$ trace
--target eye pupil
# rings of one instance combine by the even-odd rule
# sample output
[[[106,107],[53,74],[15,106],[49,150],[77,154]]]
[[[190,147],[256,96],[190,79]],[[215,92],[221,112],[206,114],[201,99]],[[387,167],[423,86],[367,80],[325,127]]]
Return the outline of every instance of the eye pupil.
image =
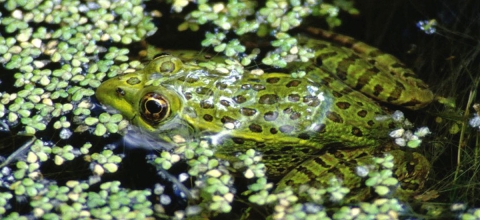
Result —
[[[163,109],[163,107],[159,101],[155,100],[148,100],[145,105],[147,110],[152,113],[154,114],[157,113],[161,112]]]
[[[148,93],[144,95],[145,96],[141,99],[140,104],[141,108],[140,111],[142,118],[147,122],[151,124],[157,124],[168,117],[170,113],[170,107],[168,101],[161,95],[157,93]]]

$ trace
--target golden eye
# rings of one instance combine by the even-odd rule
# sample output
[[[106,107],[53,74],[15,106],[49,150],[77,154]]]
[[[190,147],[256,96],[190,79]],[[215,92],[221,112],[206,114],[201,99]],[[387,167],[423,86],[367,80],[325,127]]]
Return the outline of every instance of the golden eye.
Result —
[[[140,102],[140,112],[143,119],[152,124],[157,124],[161,121],[168,117],[170,114],[170,107],[168,101],[161,95],[157,93],[148,93],[144,95]]]

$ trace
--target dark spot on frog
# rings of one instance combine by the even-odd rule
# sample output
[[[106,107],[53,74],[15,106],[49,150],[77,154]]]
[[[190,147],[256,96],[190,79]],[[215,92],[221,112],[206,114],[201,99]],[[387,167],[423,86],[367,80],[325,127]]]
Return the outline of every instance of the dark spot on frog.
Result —
[[[321,165],[323,167],[330,167],[332,166],[328,164],[320,157],[316,157],[313,159],[315,163]]]
[[[200,107],[204,109],[213,109],[214,107],[213,103],[211,101],[207,100],[202,100],[200,103]]]
[[[247,100],[246,99],[244,96],[240,95],[236,96],[233,98],[233,102],[234,101],[239,104],[243,103]]]
[[[393,102],[399,99],[403,90],[400,87],[396,86],[395,86],[394,90],[390,93],[388,99],[387,97],[387,102]]]
[[[374,124],[376,123],[372,120],[370,120],[366,123],[370,126],[376,125]]]
[[[221,122],[224,124],[231,123],[236,124],[238,121],[228,116],[224,116],[223,118],[222,116]]]
[[[117,88],[116,91],[117,96],[121,96],[121,97],[125,96],[125,91],[123,89],[119,88]]]
[[[247,90],[251,89],[251,85],[249,84],[244,84],[240,87],[242,88],[240,89]]]
[[[257,124],[251,124],[250,126],[249,124],[249,129],[253,132],[257,133],[261,133],[263,130],[261,126]]]
[[[190,92],[186,92],[185,94],[184,92],[184,96],[186,100],[190,100],[192,98],[192,94]]]
[[[271,84],[275,84],[275,83],[279,82],[280,78],[276,77],[270,77],[272,78],[267,78],[266,81],[267,82]]]
[[[318,57],[319,57],[324,60],[325,60],[331,57],[338,57],[338,53],[336,52],[329,52],[320,54],[319,55]]]
[[[346,94],[353,93],[351,92],[356,91],[349,87],[344,87],[341,92],[341,93]]]
[[[301,148],[300,151],[305,154],[310,155],[312,154],[312,148],[310,147],[303,147],[305,148]]]
[[[414,106],[423,103],[414,98],[413,98],[411,99],[410,100],[410,101],[400,104],[403,106],[408,106],[406,107],[410,106]]]
[[[322,58],[319,56],[318,55],[315,59],[314,63],[317,67],[321,67],[323,64]]]
[[[200,79],[196,76],[191,75],[189,76],[182,76],[176,79],[179,81],[189,83],[194,83],[198,81]]]
[[[135,85],[140,83],[142,81],[137,77],[130,77],[126,82],[130,85]]]
[[[300,133],[298,136],[298,138],[305,140],[309,140],[310,139],[310,135],[306,133]]]
[[[291,102],[298,102],[300,100],[300,96],[297,94],[289,94],[288,96],[288,100]]]
[[[274,104],[278,102],[280,98],[275,94],[265,94],[260,97],[258,102],[260,103],[258,104]]]
[[[374,76],[374,75],[378,73],[371,70],[364,70],[364,71],[360,73],[356,73],[354,72],[351,74],[359,75],[359,77],[357,80],[357,82],[354,88],[359,91],[366,85],[368,85],[371,80]]]
[[[268,152],[268,151],[263,154],[270,155],[271,155],[268,160],[273,161],[275,161],[281,159],[281,156],[275,155],[273,155],[272,154],[273,152],[274,151]]]
[[[254,84],[253,86],[253,90],[258,91],[265,90],[265,86],[261,84]]]
[[[398,87],[403,90],[405,90],[406,89],[404,85],[404,84],[397,80],[394,82],[396,83],[396,87]]]
[[[291,162],[293,163],[297,163],[301,161],[301,158],[296,155],[292,155],[294,156],[291,156]]]
[[[225,83],[223,82],[217,82],[215,85],[217,89],[222,90],[223,90],[229,86]]]
[[[256,142],[256,147],[258,148],[262,148],[266,146],[265,143],[261,142]]]
[[[291,146],[285,146],[281,148],[281,152],[282,151],[286,152],[284,151],[290,151],[294,148]]]
[[[308,106],[315,107],[319,105],[320,103],[319,99],[315,96],[307,95],[309,96],[304,96],[303,98],[303,102],[307,104]]]
[[[266,112],[264,115],[264,119],[267,121],[274,121],[276,120],[278,116],[278,112],[274,111],[268,111],[270,112]]]
[[[220,104],[226,107],[229,107],[230,106],[230,102],[226,100],[220,100]]]
[[[240,138],[232,138],[232,141],[237,144],[244,144],[245,140],[244,142],[244,139]]]
[[[325,133],[326,131],[326,125],[324,124],[317,124],[315,125],[314,125],[312,129],[314,132],[321,133]]]
[[[290,125],[283,125],[279,127],[279,129],[282,133],[287,134],[291,133],[292,131],[293,133],[294,127]]]
[[[271,128],[270,131],[271,134],[277,134],[278,132],[279,131],[275,128]]]
[[[211,96],[213,93],[214,92],[210,89],[206,87],[199,87],[196,89],[196,93],[198,94]]]
[[[363,118],[366,117],[367,113],[367,111],[365,110],[361,110],[357,112],[357,115]]]
[[[338,114],[334,112],[329,111],[325,113],[327,114],[326,115],[328,119],[334,122],[339,123],[343,123],[343,118]]]
[[[190,75],[186,77],[185,82],[192,83],[194,83],[198,81],[199,79],[199,77],[194,75]]]
[[[328,86],[329,85],[333,82],[337,81],[335,80],[337,79],[333,79],[332,77],[326,77],[326,76],[322,78],[322,82],[320,82]]]
[[[352,134],[358,137],[362,137],[363,135],[362,131],[357,127],[353,127],[352,130]]]
[[[344,110],[349,108],[350,107],[350,103],[346,102],[338,102],[336,103],[337,107],[341,108],[339,109],[344,109]]]
[[[254,109],[242,107],[240,110],[240,112],[242,115],[249,116],[253,116],[256,112],[256,110]]]
[[[382,86],[377,84],[378,85],[375,85],[373,94],[376,96],[379,96],[380,94],[384,89]]]
[[[277,173],[281,173],[285,172],[285,168],[279,167],[277,168],[276,169]]]
[[[347,73],[344,71],[340,69],[337,69],[336,74],[339,78],[341,80],[345,81],[347,78]]]
[[[302,115],[298,112],[294,112],[290,115],[290,119],[292,120],[296,120],[300,118],[301,116]]]
[[[290,88],[291,87],[296,87],[302,82],[298,80],[293,80],[289,82],[286,84],[286,87]]]
[[[336,98],[339,98],[343,96],[341,93],[334,91],[332,91],[332,95]]]
[[[213,116],[209,114],[205,114],[203,117],[204,120],[210,122],[213,120]]]

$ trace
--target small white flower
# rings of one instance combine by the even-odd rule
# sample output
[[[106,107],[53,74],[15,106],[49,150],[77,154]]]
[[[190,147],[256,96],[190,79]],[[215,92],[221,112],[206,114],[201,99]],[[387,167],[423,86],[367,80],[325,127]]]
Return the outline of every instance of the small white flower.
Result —
[[[366,177],[368,175],[369,171],[368,167],[364,166],[357,166],[356,169],[356,174],[361,177]]]
[[[476,115],[475,114],[475,118],[474,116],[473,118],[469,120],[469,123],[471,127],[475,127],[479,128],[480,126],[480,116]]]
[[[396,111],[392,114],[392,119],[397,122],[400,122],[404,120],[405,118],[404,113],[398,110]]]
[[[397,145],[402,147],[406,146],[406,140],[403,138],[398,138],[396,139],[395,140],[395,144],[397,144]]]
[[[389,133],[390,137],[394,138],[398,138],[402,137],[405,131],[405,129],[401,128],[399,129],[397,129],[391,132],[390,131],[390,135]]]
[[[420,137],[424,137],[429,134],[431,134],[431,133],[428,127],[422,127],[418,129],[417,130],[415,133],[416,136]]]

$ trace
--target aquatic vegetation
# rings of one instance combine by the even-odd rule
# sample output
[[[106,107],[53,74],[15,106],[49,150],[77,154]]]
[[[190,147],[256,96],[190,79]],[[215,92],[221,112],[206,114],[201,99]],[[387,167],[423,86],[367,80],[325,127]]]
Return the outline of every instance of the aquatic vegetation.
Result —
[[[239,163],[231,164],[214,156],[214,150],[205,142],[183,143],[181,139],[177,140],[180,147],[155,153],[144,158],[148,166],[154,170],[151,179],[158,182],[146,187],[131,177],[134,186],[128,185],[122,176],[122,171],[130,159],[113,144],[105,145],[105,140],[129,132],[128,120],[121,115],[104,111],[97,106],[93,97],[96,89],[107,78],[144,68],[144,64],[131,52],[132,46],[156,32],[154,20],[155,8],[146,8],[146,1],[103,0],[97,1],[46,1],[0,0],[0,63],[4,65],[0,77],[0,122],[2,163],[0,167],[0,215],[2,219],[57,218],[91,218],[98,219],[121,218],[165,218],[210,217],[225,213],[240,214],[235,208],[240,202],[256,205],[261,214],[269,215],[274,219],[298,219],[393,218],[411,214],[409,209],[396,198],[391,197],[398,183],[391,170],[392,155],[377,158],[373,167],[358,170],[359,174],[368,176],[366,184],[381,196],[370,203],[361,202],[354,205],[339,205],[349,189],[343,186],[341,181],[333,179],[329,188],[321,189],[306,186],[298,189],[287,188],[273,192],[274,184],[268,181],[262,155],[253,149],[238,155]],[[240,74],[256,62],[275,67],[283,67],[296,58],[306,62],[313,57],[311,48],[297,45],[299,40],[288,31],[301,26],[308,17],[319,16],[332,28],[342,25],[338,13],[359,14],[352,1],[266,1],[265,6],[253,1],[228,1],[220,2],[171,0],[171,10],[186,17],[177,28],[181,31],[198,31],[212,24],[199,44],[227,57],[221,62],[202,62],[200,66],[223,73],[234,72]],[[389,134],[400,145],[416,148],[421,144],[420,138],[431,132],[425,127],[411,133],[407,125],[404,130],[396,130]],[[273,49],[260,58],[260,51],[248,48],[240,37],[253,33],[266,38]],[[437,34],[435,19],[417,23],[426,33]],[[467,219],[478,217],[479,210],[471,209],[460,217]],[[178,174],[169,174],[183,163],[189,166]],[[330,203],[337,204],[340,208],[332,214],[327,212]],[[235,185],[241,178],[246,180],[245,190]],[[305,77],[305,70],[292,73],[293,77]],[[471,125],[478,128],[477,116],[471,120]],[[263,70],[259,68],[251,72],[262,74]],[[193,201],[187,205],[183,203],[187,200]],[[240,172],[240,177],[231,168]]]

